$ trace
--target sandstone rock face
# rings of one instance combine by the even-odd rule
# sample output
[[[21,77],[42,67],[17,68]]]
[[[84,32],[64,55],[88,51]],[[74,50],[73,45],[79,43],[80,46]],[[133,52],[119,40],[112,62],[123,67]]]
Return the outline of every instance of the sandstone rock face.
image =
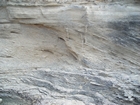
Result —
[[[1,105],[139,105],[140,103],[140,4],[139,0],[65,0],[1,0],[0,5],[0,99]]]

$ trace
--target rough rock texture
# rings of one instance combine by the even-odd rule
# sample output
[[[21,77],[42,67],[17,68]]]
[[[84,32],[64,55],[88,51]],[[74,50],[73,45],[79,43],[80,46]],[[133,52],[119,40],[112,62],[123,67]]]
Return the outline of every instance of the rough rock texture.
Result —
[[[63,0],[8,0],[1,0],[0,3],[0,99],[1,105],[140,105],[140,0]]]

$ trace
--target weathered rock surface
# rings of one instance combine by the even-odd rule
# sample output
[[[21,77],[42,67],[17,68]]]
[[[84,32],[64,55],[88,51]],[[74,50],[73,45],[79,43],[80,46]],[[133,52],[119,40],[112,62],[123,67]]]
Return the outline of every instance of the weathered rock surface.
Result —
[[[140,0],[90,0],[87,1],[83,0],[63,0],[59,1],[51,0],[1,0],[0,5],[0,93],[1,105],[139,105],[140,103]]]

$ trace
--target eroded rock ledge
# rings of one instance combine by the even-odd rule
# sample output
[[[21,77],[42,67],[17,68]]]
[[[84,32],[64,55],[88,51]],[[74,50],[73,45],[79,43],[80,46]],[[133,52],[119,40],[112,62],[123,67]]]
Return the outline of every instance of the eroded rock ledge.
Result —
[[[81,0],[77,1],[63,0],[59,1],[31,0],[2,0],[0,3],[0,74],[0,95],[1,105],[11,105],[15,104],[32,105],[63,105],[61,104],[70,105],[139,105],[140,101],[140,27],[140,8],[139,1],[129,0],[116,0],[118,1],[110,0],[87,0],[89,1]]]

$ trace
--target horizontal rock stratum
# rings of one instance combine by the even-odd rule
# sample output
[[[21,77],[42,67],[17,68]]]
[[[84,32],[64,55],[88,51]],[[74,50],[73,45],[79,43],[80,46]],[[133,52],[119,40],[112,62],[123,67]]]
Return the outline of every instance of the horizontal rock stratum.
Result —
[[[140,0],[1,0],[0,3],[0,99],[1,105],[139,105],[140,103]]]

